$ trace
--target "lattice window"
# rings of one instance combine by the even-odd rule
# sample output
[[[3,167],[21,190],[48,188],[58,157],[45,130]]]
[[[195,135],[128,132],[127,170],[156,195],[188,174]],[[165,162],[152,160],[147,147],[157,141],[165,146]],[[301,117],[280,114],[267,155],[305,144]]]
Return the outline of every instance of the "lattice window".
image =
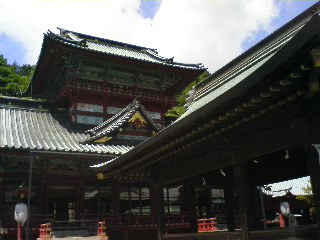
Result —
[[[77,110],[87,112],[94,112],[103,113],[103,107],[102,105],[90,104],[82,103],[78,103],[77,106]]]
[[[116,114],[122,110],[122,108],[112,107],[107,107],[107,114]]]
[[[150,189],[146,187],[130,187],[124,186],[120,188],[120,207],[121,213],[131,214],[144,215],[149,215],[150,213]]]
[[[181,206],[180,199],[180,189],[178,188],[165,188],[163,189],[164,199],[164,209],[165,213],[172,214],[176,214],[180,213],[180,204]]]
[[[102,123],[103,123],[103,117],[92,116],[82,115],[77,115],[77,121],[78,123],[94,125],[98,125]]]

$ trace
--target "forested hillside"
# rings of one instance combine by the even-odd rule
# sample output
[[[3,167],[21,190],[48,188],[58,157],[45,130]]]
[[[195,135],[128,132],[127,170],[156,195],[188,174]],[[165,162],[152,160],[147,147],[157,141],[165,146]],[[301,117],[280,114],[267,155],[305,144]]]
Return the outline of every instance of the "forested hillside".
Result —
[[[8,64],[7,59],[2,55],[0,55],[0,95],[13,96],[19,96],[25,91],[28,86],[33,74],[35,66],[34,65],[24,64],[22,66],[18,66],[18,65],[14,63],[12,64]]]

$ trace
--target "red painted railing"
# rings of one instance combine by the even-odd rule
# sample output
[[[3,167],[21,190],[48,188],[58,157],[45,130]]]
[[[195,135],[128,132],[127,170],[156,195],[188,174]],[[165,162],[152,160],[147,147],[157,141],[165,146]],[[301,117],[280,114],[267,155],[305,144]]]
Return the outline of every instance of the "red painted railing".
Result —
[[[41,224],[40,226],[39,233],[40,231],[39,239],[41,240],[50,239],[51,237],[51,227],[50,223],[46,224]]]
[[[217,223],[216,218],[209,218],[207,219],[198,219],[198,232],[213,232],[217,230]]]
[[[159,218],[154,212],[149,215],[140,215],[118,214],[114,214],[87,214],[79,216],[78,217],[79,220],[72,221],[72,227],[77,227],[76,223],[83,221],[91,221],[97,223],[100,221],[105,221],[109,230],[116,229],[126,226],[130,226],[139,229],[148,229],[152,230],[157,229],[158,225]],[[166,214],[164,217],[165,222],[165,226],[167,229],[184,228],[188,228],[190,225],[190,215],[187,213],[181,213],[179,214]],[[52,218],[52,215],[46,214],[40,214],[34,215],[34,214],[30,216],[31,222],[30,226],[33,233],[39,235],[39,226],[44,223],[53,222],[54,224],[53,229],[62,227],[57,225],[59,221]],[[2,221],[5,228],[9,230],[9,232],[16,232],[17,225],[14,219],[13,215],[1,215],[0,219],[4,220]],[[95,226],[92,231],[96,232],[96,224]],[[67,218],[64,222],[68,222]],[[65,230],[66,230],[68,226],[65,226]]]
[[[106,225],[105,221],[100,222],[98,223],[97,236],[100,237],[100,240],[108,240],[108,237],[106,235]]]

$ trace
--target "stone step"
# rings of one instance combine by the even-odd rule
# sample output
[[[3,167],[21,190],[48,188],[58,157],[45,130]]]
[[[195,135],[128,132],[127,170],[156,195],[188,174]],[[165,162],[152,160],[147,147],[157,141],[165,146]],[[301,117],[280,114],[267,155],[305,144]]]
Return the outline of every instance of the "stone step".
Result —
[[[41,238],[37,238],[37,240],[108,240],[108,237],[106,236],[101,237],[95,236],[79,237],[67,236],[69,237],[57,237],[53,236],[51,239],[49,236],[43,239]]]

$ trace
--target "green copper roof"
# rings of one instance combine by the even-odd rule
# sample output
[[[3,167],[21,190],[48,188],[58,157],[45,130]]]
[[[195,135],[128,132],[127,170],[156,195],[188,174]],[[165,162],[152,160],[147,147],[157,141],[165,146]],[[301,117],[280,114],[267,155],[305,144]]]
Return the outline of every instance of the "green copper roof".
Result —
[[[205,68],[200,64],[187,64],[175,62],[174,63],[173,58],[167,58],[159,56],[156,50],[151,48],[147,48],[138,46],[115,41],[91,36],[62,29],[58,29],[60,30],[60,34],[56,34],[50,31],[49,31],[44,35],[50,38],[68,45],[84,49],[91,51],[103,53],[110,55],[132,59],[147,62],[159,64],[173,67],[194,70],[204,70]]]
[[[236,65],[224,74],[219,75],[211,77],[210,81],[208,81],[204,87],[198,89],[194,101],[184,114],[176,121],[178,121],[218,98],[218,97],[235,87],[242,82],[249,76],[256,71],[267,62],[271,58],[297,34],[301,30],[304,25],[300,25],[300,26],[293,30],[287,34],[272,42],[264,48],[263,48],[252,56],[243,61]]]

